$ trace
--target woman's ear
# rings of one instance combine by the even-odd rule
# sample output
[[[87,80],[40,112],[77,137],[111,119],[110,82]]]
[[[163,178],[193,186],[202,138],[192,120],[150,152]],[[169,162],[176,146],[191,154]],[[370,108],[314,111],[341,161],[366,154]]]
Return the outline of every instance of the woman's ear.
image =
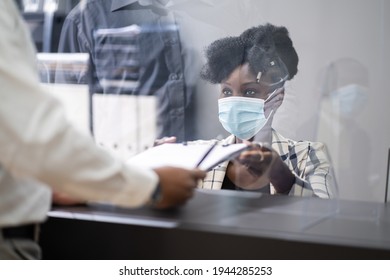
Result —
[[[274,112],[272,114],[274,115],[276,111],[282,104],[283,103],[285,90],[284,87],[283,87],[276,89],[274,93],[272,93],[266,101],[264,107],[265,115],[268,119],[269,114],[270,114],[272,110]]]

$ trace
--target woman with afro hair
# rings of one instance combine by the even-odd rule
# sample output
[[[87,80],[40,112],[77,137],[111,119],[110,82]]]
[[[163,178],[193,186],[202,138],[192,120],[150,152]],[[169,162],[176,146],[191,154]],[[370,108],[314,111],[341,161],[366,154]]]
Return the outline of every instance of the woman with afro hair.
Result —
[[[206,50],[206,63],[201,72],[201,77],[208,82],[220,85],[220,93],[218,102],[219,120],[223,126],[231,135],[225,139],[218,141],[219,145],[245,142],[252,147],[240,155],[237,159],[225,162],[210,170],[205,179],[199,184],[199,188],[214,189],[253,190],[273,194],[280,194],[296,196],[314,196],[324,198],[334,198],[334,187],[330,164],[327,159],[325,147],[322,143],[305,141],[295,141],[285,138],[272,128],[273,116],[284,100],[284,83],[295,76],[298,70],[298,56],[294,48],[287,29],[269,24],[265,24],[246,30],[238,37],[228,37],[214,41]],[[198,140],[192,143],[204,143],[209,141]]]

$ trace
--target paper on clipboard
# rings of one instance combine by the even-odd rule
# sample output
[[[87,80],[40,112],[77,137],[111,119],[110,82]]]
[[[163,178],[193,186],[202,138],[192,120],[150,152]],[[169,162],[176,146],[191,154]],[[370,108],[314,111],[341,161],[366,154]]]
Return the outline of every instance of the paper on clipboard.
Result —
[[[178,167],[191,169],[196,167],[199,162],[209,150],[213,144],[192,144],[166,143],[149,149],[128,159],[128,163],[151,168],[166,166]],[[231,159],[239,155],[244,150],[248,148],[247,144],[239,143],[241,144],[216,145],[198,167],[203,170],[209,170],[218,165],[218,164]]]

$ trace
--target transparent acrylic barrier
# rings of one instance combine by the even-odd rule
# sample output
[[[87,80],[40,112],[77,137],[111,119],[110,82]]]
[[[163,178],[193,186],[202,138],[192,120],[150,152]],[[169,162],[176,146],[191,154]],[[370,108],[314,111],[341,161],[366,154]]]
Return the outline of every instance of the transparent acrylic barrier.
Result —
[[[204,61],[204,50],[212,41],[229,36],[237,36],[248,28],[268,22],[286,26],[299,57],[298,72],[296,77],[286,83],[283,103],[275,114],[273,128],[287,138],[295,140],[304,140],[324,143],[324,153],[332,164],[330,173],[334,179],[334,199],[329,207],[318,206],[318,211],[310,212],[315,201],[298,203],[293,215],[300,220],[298,226],[307,230],[310,225],[338,213],[339,207],[337,199],[384,202],[388,164],[388,151],[390,144],[390,126],[389,96],[387,88],[387,79],[390,75],[387,63],[390,57],[386,47],[390,45],[388,28],[390,5],[387,1],[375,0],[369,2],[361,0],[352,0],[330,3],[324,0],[304,1],[299,1],[302,5],[291,2],[267,0],[225,1],[213,0],[169,1],[165,9],[174,17],[181,45],[179,53],[185,68],[179,73],[172,72],[167,75],[172,82],[181,77],[192,85],[196,108],[194,120],[189,124],[197,129],[194,139],[220,139],[228,135],[219,122],[217,100],[220,93],[220,86],[207,84],[199,78],[199,72]],[[130,111],[123,113],[122,96],[108,96],[100,95],[94,108],[103,112],[95,121],[103,126],[102,130],[95,129],[96,137],[105,141],[108,148],[116,150],[123,137],[134,137],[120,131],[129,118],[135,118]],[[160,41],[162,50],[178,41]],[[125,8],[116,14],[114,10],[107,17],[126,13]],[[145,43],[144,58],[151,50]],[[126,153],[131,153],[135,146],[128,147]],[[326,15],[332,12],[332,22]],[[105,28],[117,28],[122,26],[105,26]],[[116,117],[110,120],[105,114]],[[276,209],[263,209],[270,212]],[[90,49],[91,53],[99,49]],[[132,22],[123,26],[131,26]],[[365,15],[363,22],[361,14]]]

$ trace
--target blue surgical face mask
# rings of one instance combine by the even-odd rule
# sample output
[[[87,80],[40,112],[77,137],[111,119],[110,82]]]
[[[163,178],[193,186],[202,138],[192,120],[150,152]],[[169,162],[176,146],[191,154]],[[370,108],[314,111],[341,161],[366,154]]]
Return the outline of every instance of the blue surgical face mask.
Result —
[[[265,115],[264,108],[265,100],[256,98],[240,97],[233,96],[233,97],[222,98],[218,100],[219,112],[219,119],[225,130],[243,140],[248,140],[257,134],[265,125],[272,114],[272,110],[267,119]]]
[[[360,112],[367,101],[368,97],[368,90],[366,87],[355,84],[350,84],[337,89],[330,94],[334,110],[338,111],[342,117],[353,117],[356,113]]]

